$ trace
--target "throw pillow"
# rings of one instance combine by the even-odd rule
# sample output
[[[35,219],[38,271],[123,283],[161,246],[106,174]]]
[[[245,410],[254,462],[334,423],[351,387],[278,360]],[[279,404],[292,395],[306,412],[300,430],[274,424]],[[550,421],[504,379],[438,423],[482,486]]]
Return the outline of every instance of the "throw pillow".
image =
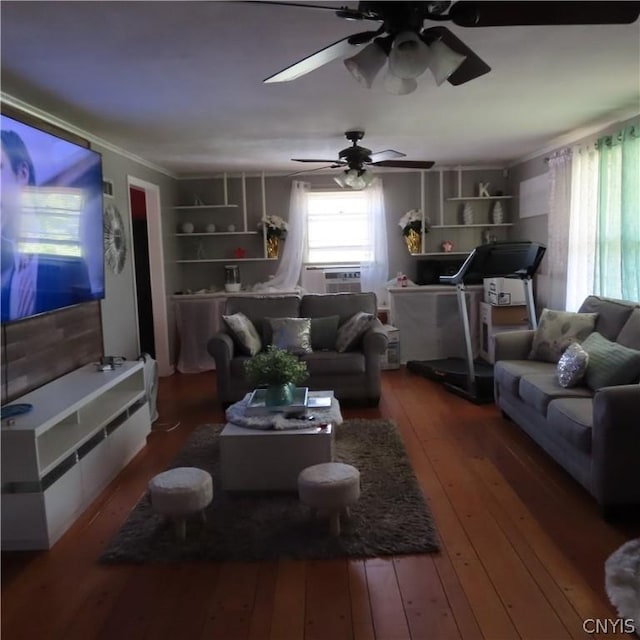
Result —
[[[351,348],[355,347],[359,340],[369,327],[374,317],[372,313],[358,312],[352,316],[338,329],[336,341],[336,350],[339,352],[344,352]]]
[[[588,353],[577,343],[572,343],[567,348],[559,360],[557,368],[557,375],[560,386],[567,388],[576,386],[583,378],[587,368],[589,359]]]
[[[565,349],[573,342],[581,342],[594,331],[597,313],[577,313],[544,309],[542,313],[538,327],[534,335],[531,352],[529,354],[529,359],[557,363]]]
[[[278,348],[286,350],[294,354],[299,355],[312,352],[311,339],[311,323],[309,318],[269,318],[269,322],[272,332],[272,344]]]
[[[617,343],[632,349],[640,350],[640,308],[635,308],[615,340]]]
[[[311,345],[314,351],[322,351],[335,350],[339,319],[338,315],[323,317],[311,318]]]
[[[222,318],[235,340],[241,350],[251,356],[256,355],[262,349],[262,343],[259,335],[255,327],[249,318],[241,312],[230,315],[223,315]]]
[[[585,382],[594,391],[602,387],[636,383],[640,375],[640,352],[610,341],[597,332],[593,332],[582,344],[582,348],[589,354],[589,361],[585,375]]]

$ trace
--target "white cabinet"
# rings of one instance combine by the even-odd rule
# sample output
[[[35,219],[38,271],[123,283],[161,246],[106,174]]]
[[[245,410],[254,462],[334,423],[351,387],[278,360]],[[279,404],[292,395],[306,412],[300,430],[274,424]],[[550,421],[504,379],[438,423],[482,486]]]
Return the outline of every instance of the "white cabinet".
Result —
[[[463,336],[463,326],[459,311],[456,291],[455,287],[444,287],[440,285],[414,287],[389,287],[391,324],[399,330],[400,340],[400,360],[403,365],[409,360],[428,360],[455,357],[465,357],[465,344]],[[473,352],[475,357],[479,350],[479,305],[482,299],[483,291],[482,285],[468,285],[466,292]]]
[[[16,402],[33,404],[33,409],[29,413],[2,421],[1,437],[2,521],[2,549],[49,549],[90,503],[145,444],[151,425],[144,383],[143,362],[126,362],[113,371],[99,372],[94,365],[87,365],[19,398]]]

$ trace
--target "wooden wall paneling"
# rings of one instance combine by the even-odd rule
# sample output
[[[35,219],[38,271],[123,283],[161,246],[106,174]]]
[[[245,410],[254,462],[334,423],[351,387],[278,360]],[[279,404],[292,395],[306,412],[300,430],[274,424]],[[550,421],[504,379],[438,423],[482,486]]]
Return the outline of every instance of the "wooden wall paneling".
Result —
[[[102,355],[102,333],[100,303],[95,301],[5,325],[2,332],[3,352],[3,377],[6,381],[2,388],[3,403],[14,399],[90,362],[97,361]]]

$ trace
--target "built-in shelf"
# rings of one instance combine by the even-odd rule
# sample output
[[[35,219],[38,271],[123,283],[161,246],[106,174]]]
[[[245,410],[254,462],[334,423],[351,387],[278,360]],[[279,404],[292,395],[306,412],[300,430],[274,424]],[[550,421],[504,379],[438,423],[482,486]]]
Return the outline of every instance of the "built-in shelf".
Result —
[[[504,195],[502,196],[481,196],[459,197],[449,197],[445,199],[448,201],[479,201],[498,200],[511,199],[514,197],[510,195]]]
[[[487,223],[475,223],[473,224],[465,224],[443,225],[431,225],[430,229],[462,228],[476,228],[499,227],[511,227],[515,223],[503,223],[499,224]]]
[[[452,252],[437,251],[439,252],[431,252],[411,253],[410,255],[415,257],[426,256],[465,256],[469,254],[469,251],[456,252],[450,251]]]
[[[244,262],[253,261],[253,262],[277,260],[277,258],[238,258],[228,257],[230,258],[206,259],[196,259],[176,260],[177,263],[200,263],[223,262],[227,263],[234,262]]]
[[[207,205],[178,205],[173,207],[173,209],[178,210],[191,210],[189,211],[198,210],[204,210],[218,208],[236,208],[240,205],[236,204],[209,204]]]
[[[182,237],[187,236],[191,237],[196,236],[218,236],[241,235],[262,235],[261,232],[253,231],[228,231],[224,232],[203,232],[181,233],[176,233],[173,235]]]

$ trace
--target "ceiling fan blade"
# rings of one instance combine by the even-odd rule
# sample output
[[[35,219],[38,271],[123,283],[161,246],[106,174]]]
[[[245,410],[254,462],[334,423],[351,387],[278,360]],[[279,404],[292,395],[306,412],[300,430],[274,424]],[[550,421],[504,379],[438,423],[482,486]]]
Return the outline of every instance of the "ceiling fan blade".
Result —
[[[284,6],[289,6],[332,11],[339,17],[351,20],[361,20],[366,19],[375,20],[379,19],[375,12],[369,11],[365,12],[345,6],[334,7],[330,6],[281,1],[261,0],[237,0],[244,3],[257,4],[268,4]]]
[[[466,60],[446,79],[450,84],[457,86],[470,81],[491,71],[491,68],[464,43],[448,29],[442,26],[438,26],[423,30],[421,35],[424,41],[429,44],[439,39],[446,45],[456,52],[466,56]]]
[[[342,166],[337,164],[332,164],[326,166],[303,170],[288,174],[285,175],[285,177],[290,177],[298,175],[303,174],[319,171],[325,169],[336,168]]]
[[[378,152],[371,155],[371,159],[372,163],[376,163],[380,161],[389,160],[395,158],[406,157],[406,154],[393,150],[389,149]]]
[[[429,169],[436,163],[432,161],[423,161],[401,160],[388,160],[378,162],[368,163],[374,166],[385,167],[407,168],[412,169]]]
[[[508,1],[500,2],[462,0],[453,4],[449,12],[449,17],[456,25],[466,27],[561,25],[606,24],[627,24],[635,22],[640,14],[640,3],[633,1],[615,1],[611,0],[582,2],[568,1]]]
[[[292,161],[308,163],[331,163],[342,162],[338,160],[326,159],[291,159]]]
[[[277,1],[263,0],[241,0],[242,3],[251,4],[276,5],[287,6],[325,10],[331,11],[335,13],[339,10],[334,7],[326,6],[292,2]],[[346,9],[345,7],[341,7],[338,9]]]
[[[337,58],[345,57],[354,53],[359,49],[359,45],[369,40],[360,41],[360,37],[366,34],[371,34],[369,39],[373,38],[377,32],[372,31],[346,37],[324,48],[269,77],[262,82],[266,83],[287,82],[307,74]],[[358,45],[352,44],[354,38]]]

